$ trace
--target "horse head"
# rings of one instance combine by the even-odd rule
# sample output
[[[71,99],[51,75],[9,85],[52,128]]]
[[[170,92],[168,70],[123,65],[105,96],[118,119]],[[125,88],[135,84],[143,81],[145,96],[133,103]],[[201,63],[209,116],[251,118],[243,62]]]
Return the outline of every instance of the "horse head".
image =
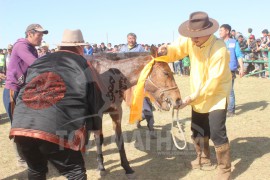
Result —
[[[156,62],[153,66],[152,70],[145,83],[145,90],[151,94],[154,98],[155,99],[155,103],[160,109],[168,111],[172,105],[173,109],[174,108],[178,109],[182,103],[181,98],[180,92],[178,87],[173,76],[173,74],[168,64],[164,62]],[[156,47],[152,45],[150,50],[153,57],[157,57],[158,56],[157,49]]]

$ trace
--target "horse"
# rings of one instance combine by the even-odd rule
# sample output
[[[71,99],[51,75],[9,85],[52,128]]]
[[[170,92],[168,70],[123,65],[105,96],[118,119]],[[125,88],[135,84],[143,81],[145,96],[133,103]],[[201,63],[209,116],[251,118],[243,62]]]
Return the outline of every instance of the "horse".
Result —
[[[121,105],[124,99],[124,91],[137,84],[140,73],[146,64],[150,62],[152,58],[157,56],[157,49],[152,46],[151,49],[151,53],[147,52],[135,53],[107,53],[91,56],[87,56],[85,57],[97,73],[103,86],[102,93],[103,98],[105,98],[105,107],[103,107],[103,113],[108,113],[112,119],[114,129],[116,137],[115,141],[119,151],[121,163],[121,165],[124,169],[127,177],[131,178],[135,176],[134,171],[130,166],[126,154],[122,134],[121,124],[122,114],[122,109]],[[167,63],[163,62],[155,62],[151,71],[145,83],[145,89],[155,100],[155,105],[159,108],[166,111],[170,110],[170,107],[179,108],[182,102],[180,92],[176,84],[172,73]],[[102,129],[94,133],[95,141],[97,148],[97,154],[98,170],[100,171],[100,175],[104,175],[105,173],[104,161],[102,152],[103,136]]]

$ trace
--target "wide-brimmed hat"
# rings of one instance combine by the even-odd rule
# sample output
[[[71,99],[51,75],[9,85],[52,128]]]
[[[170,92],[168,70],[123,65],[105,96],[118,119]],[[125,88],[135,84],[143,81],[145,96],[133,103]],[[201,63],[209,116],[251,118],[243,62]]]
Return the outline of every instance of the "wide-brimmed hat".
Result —
[[[62,38],[62,42],[57,46],[84,46],[89,44],[87,43],[85,43],[81,30],[77,29],[78,30],[72,30],[66,29],[63,34]]]
[[[10,43],[7,48],[9,50],[11,50],[13,47],[12,43],[11,45]]]
[[[37,24],[30,24],[26,29],[25,33],[26,33],[32,30],[39,31],[37,32],[42,32],[44,34],[48,34],[48,30],[43,29],[43,27],[41,25]]]
[[[205,36],[210,35],[217,31],[219,27],[219,25],[217,21],[211,18],[209,18],[207,13],[198,11],[191,14],[189,20],[186,21],[180,25],[178,30],[181,35],[188,37],[201,37]]]

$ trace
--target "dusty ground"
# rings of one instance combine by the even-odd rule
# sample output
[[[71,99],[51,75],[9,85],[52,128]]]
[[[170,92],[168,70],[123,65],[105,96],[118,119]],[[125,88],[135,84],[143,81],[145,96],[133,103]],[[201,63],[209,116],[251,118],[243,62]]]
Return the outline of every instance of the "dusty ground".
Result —
[[[235,85],[237,104],[237,116],[227,119],[227,127],[232,149],[232,163],[233,171],[232,173],[233,179],[245,180],[250,179],[265,180],[270,178],[270,166],[269,162],[270,158],[270,122],[269,124],[270,116],[270,84],[270,79],[246,78],[237,78]],[[194,159],[194,150],[190,138],[190,107],[182,110],[180,116],[183,121],[183,125],[188,143],[186,149],[182,151],[176,150],[173,145],[169,131],[170,130],[171,112],[155,112],[155,125],[157,130],[158,140],[149,140],[145,122],[141,123],[144,127],[138,131],[134,126],[127,123],[129,109],[123,104],[124,112],[124,116],[122,125],[126,142],[125,145],[128,158],[139,179],[153,179],[157,180],[162,179],[213,179],[217,170],[191,170],[188,166],[189,162]],[[15,156],[11,141],[8,139],[8,135],[10,127],[9,121],[3,117],[0,122],[0,179],[27,179],[27,175],[26,170],[16,166]],[[111,121],[107,115],[104,116],[104,131],[105,137],[104,153],[105,163],[108,173],[103,179],[126,179],[125,174],[121,166],[115,143],[113,143],[113,133]],[[96,170],[96,159],[95,146],[90,146],[85,157],[87,172],[89,179],[99,179],[99,175]],[[188,95],[189,89],[189,78],[176,76],[176,80],[183,96]],[[58,174],[54,168],[50,166],[48,179],[65,179]],[[212,157],[213,161],[215,161],[213,145],[211,143]],[[1,101],[0,113],[4,114],[4,109]]]

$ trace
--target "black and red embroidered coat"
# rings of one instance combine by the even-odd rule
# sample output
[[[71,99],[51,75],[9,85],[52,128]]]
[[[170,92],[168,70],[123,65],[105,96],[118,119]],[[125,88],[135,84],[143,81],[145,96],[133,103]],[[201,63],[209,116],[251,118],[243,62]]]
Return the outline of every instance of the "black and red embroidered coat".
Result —
[[[14,112],[14,117],[10,133],[10,137],[17,136],[23,136],[40,139],[58,144],[61,146],[75,150],[82,150],[87,140],[87,134],[88,130],[100,130],[102,123],[102,113],[100,110],[104,103],[98,84],[93,76],[96,76],[94,70],[89,68],[87,62],[83,57],[73,53],[64,51],[60,51],[42,57],[36,60],[28,69],[26,80],[26,84],[20,91],[17,99],[17,103]]]

